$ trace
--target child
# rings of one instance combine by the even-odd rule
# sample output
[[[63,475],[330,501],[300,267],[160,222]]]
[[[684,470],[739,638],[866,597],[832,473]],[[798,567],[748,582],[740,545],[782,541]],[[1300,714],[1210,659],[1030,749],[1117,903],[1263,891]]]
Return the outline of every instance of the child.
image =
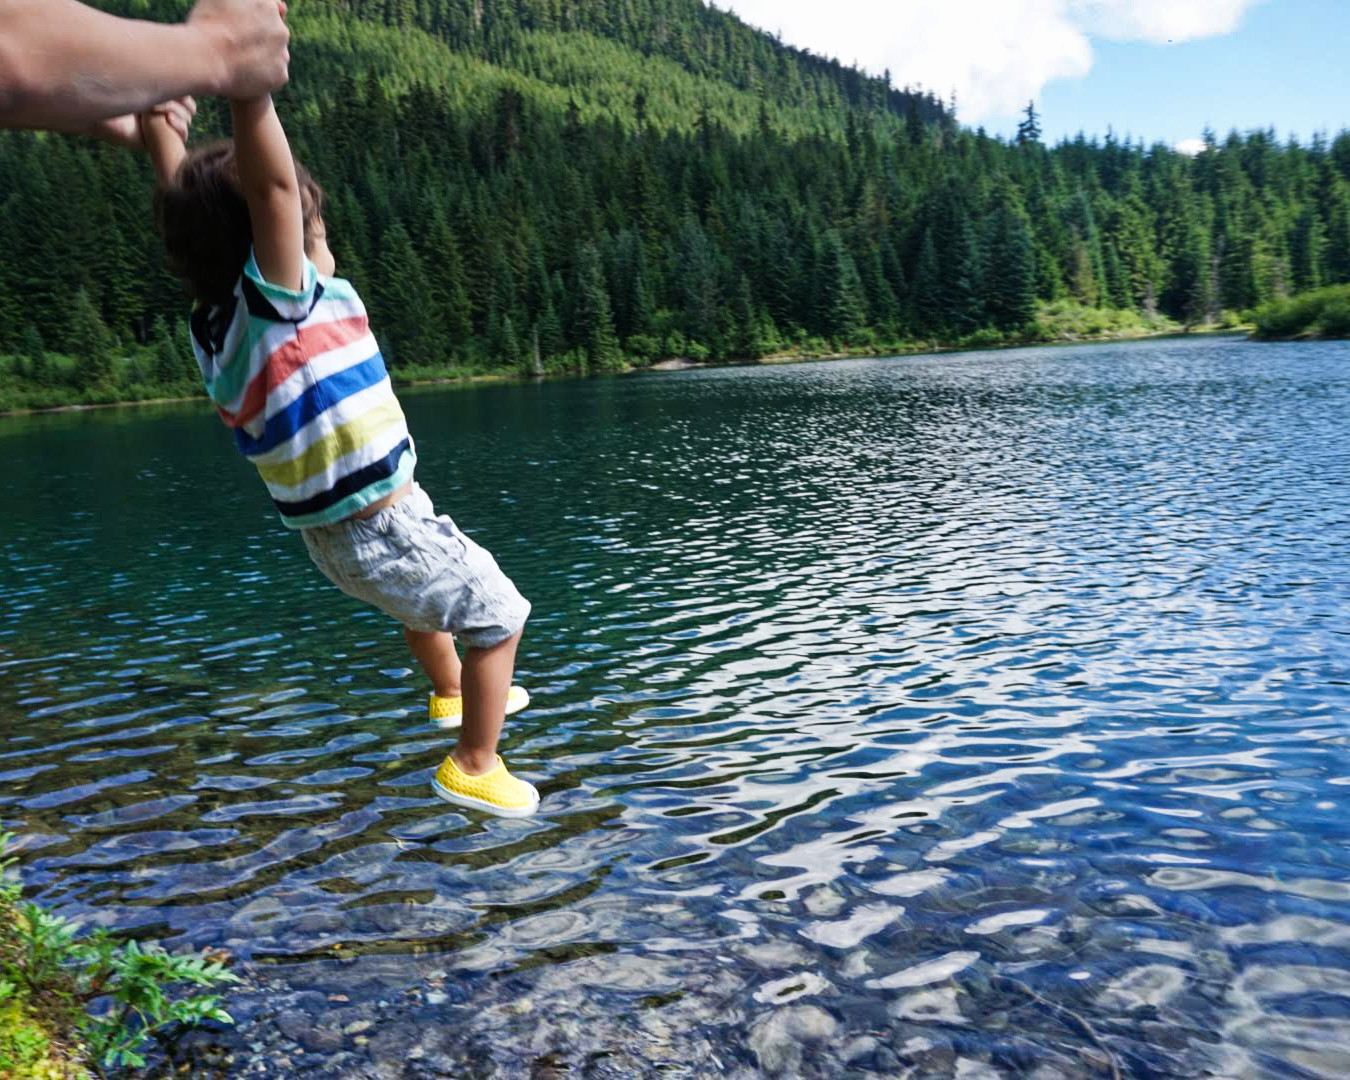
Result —
[[[496,751],[504,717],[528,704],[524,689],[510,685],[516,650],[530,607],[489,554],[462,533],[448,516],[437,516],[427,495],[413,480],[416,451],[359,298],[348,281],[337,278],[322,219],[323,194],[304,168],[295,163],[270,97],[232,101],[233,140],[188,151],[182,137],[162,114],[141,114],[142,133],[157,173],[156,216],[171,268],[183,279],[196,304],[191,319],[193,346],[208,393],[244,455],[257,467],[287,527],[299,530],[314,562],[337,587],[400,620],[410,649],[432,682],[430,718],[450,727],[463,720],[457,743],[436,773],[432,787],[446,801],[507,817],[531,816],[538,807],[536,788],[510,774]],[[462,666],[451,633],[458,633],[467,647]]]

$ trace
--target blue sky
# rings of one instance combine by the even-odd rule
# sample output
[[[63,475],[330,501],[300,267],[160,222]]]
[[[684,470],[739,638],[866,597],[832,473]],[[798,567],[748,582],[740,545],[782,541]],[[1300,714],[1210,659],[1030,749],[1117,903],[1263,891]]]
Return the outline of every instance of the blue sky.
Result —
[[[1036,98],[1048,139],[1077,133],[1104,134],[1107,129],[1173,145],[1198,138],[1207,123],[1218,132],[1274,126],[1283,138],[1293,131],[1305,142],[1316,129],[1334,133],[1350,125],[1350,66],[1344,58],[1350,35],[1350,0],[719,0],[747,22],[780,35],[784,41],[878,72],[889,68],[897,85],[923,85],[946,99],[955,88],[961,122],[1011,136],[1026,100]]]
[[[1094,42],[1094,64],[1086,77],[1049,82],[1038,103],[1046,136],[1052,139],[1082,131],[1102,134],[1109,124],[1116,132],[1174,144],[1199,135],[1208,123],[1221,137],[1234,127],[1242,131],[1274,125],[1283,138],[1294,132],[1305,143],[1317,129],[1334,133],[1350,126],[1350,64],[1346,52],[1350,39],[1350,0],[1272,0],[1251,10],[1234,33],[1174,44]],[[989,131],[1013,133],[1017,121],[989,118]]]

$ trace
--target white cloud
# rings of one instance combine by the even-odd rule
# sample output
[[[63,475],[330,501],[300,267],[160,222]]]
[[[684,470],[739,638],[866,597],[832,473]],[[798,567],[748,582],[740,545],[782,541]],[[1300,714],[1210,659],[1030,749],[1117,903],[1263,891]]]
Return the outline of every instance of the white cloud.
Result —
[[[780,34],[785,42],[879,73],[889,68],[897,85],[922,85],[945,98],[955,89],[961,120],[974,124],[1014,114],[1053,80],[1084,77],[1092,67],[1092,39],[1172,43],[1231,33],[1258,0],[827,0],[720,0],[746,22]]]
[[[1181,154],[1191,157],[1198,155],[1206,150],[1206,144],[1204,140],[1199,138],[1190,138],[1179,141],[1175,144],[1174,149]]]
[[[1225,35],[1237,29],[1246,13],[1260,0],[1069,0],[1070,15],[1093,35],[1119,41],[1142,41],[1156,44],[1177,43],[1204,37]]]

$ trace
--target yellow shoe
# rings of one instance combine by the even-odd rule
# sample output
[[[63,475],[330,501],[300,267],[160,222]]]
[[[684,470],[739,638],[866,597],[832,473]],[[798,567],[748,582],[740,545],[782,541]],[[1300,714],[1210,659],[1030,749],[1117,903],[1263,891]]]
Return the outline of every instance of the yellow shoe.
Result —
[[[429,719],[443,728],[456,728],[462,724],[463,700],[461,696],[447,697],[439,697],[433,693],[429,696]],[[509,690],[506,704],[505,715],[509,716],[522,710],[528,706],[530,699],[528,692],[522,687],[513,685]]]
[[[486,774],[471,776],[461,771],[451,754],[447,756],[432,780],[433,789],[438,796],[447,802],[505,817],[526,817],[535,814],[539,801],[539,793],[532,785],[511,775],[499,755],[495,767]]]

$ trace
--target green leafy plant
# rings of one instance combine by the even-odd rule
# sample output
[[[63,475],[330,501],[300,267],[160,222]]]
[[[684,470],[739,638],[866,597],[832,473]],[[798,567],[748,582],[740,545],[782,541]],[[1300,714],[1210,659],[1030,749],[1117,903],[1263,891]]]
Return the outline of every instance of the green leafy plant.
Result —
[[[54,914],[33,903],[19,903],[21,888],[12,881],[0,881],[0,909],[5,917],[0,930],[0,1005],[43,1002],[47,1016],[61,1017],[72,1030],[70,1042],[78,1041],[97,1071],[144,1065],[143,1046],[152,1035],[174,1024],[192,1025],[207,1020],[232,1023],[217,994],[175,994],[182,987],[207,988],[240,981],[217,957],[199,954],[173,955],[157,945],[120,940],[102,928],[80,937],[78,923]],[[0,875],[16,860],[2,856],[12,835],[0,832]],[[25,1042],[17,1050],[37,1052],[26,1044],[42,1036],[23,1030],[12,1037]]]
[[[208,1019],[228,1024],[234,1021],[220,1005],[220,997],[210,994],[173,998],[165,991],[182,983],[204,988],[240,981],[220,961],[197,955],[171,955],[157,945],[142,946],[135,941],[119,942],[103,931],[97,931],[86,940],[73,944],[69,959],[79,967],[87,999],[91,994],[109,998],[112,1005],[106,1012],[89,1017],[83,1026],[92,1058],[104,1067],[144,1065],[139,1049],[153,1033],[173,1024],[195,1024]]]

